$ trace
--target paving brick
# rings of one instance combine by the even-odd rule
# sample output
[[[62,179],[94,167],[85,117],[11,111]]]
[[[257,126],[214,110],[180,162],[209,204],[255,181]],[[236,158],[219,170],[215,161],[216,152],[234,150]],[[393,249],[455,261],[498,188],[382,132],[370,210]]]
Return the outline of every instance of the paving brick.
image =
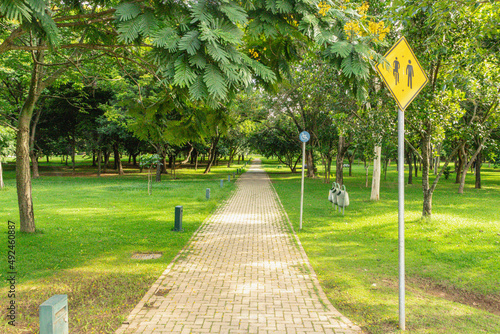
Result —
[[[119,328],[115,333],[260,333],[332,333],[358,334],[362,331],[330,305],[318,282],[300,242],[295,242],[296,235],[289,232],[288,220],[267,175],[260,167],[260,161],[255,161],[247,172],[238,179],[237,188],[230,199],[225,203],[202,225],[182,252],[168,267],[128,317],[128,323]],[[169,297],[161,298],[153,295],[158,288],[170,288]],[[310,269],[310,274],[303,274],[303,267]],[[320,299],[328,305],[328,311],[323,308]],[[143,308],[145,303],[156,308]]]

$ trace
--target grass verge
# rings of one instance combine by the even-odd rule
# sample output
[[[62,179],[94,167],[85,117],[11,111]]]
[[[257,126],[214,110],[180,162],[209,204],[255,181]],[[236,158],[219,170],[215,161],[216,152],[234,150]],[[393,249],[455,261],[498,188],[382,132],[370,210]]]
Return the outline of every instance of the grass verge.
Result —
[[[41,303],[55,294],[67,294],[69,302],[69,321],[71,333],[113,333],[129,313],[205,219],[235,188],[234,182],[227,183],[227,175],[242,167],[235,164],[233,168],[215,167],[209,175],[202,175],[203,170],[180,169],[176,171],[177,179],[173,180],[170,175],[163,175],[163,182],[153,184],[153,191],[150,197],[147,191],[147,176],[131,170],[124,176],[109,175],[98,178],[90,173],[89,165],[78,165],[77,175],[90,175],[86,176],[43,176],[47,170],[63,175],[68,175],[68,167],[61,168],[52,162],[46,166],[41,164],[41,178],[33,180],[33,192],[37,233],[33,234],[20,233],[14,171],[8,165],[4,177],[7,187],[0,192],[0,215],[2,222],[0,229],[2,254],[7,254],[7,220],[17,223],[16,244],[16,266],[17,274],[16,297],[17,315],[15,327],[8,326],[4,311],[1,315],[0,333],[38,333],[38,308]],[[2,307],[8,305],[6,276],[8,271],[6,255],[0,260],[0,290]],[[183,233],[170,231],[174,225],[174,207],[178,205],[183,205]],[[132,253],[162,253],[162,258],[150,260],[131,260]],[[211,188],[211,200],[205,199],[206,188]],[[220,179],[224,179],[224,188],[220,187]]]
[[[453,179],[441,180],[434,195],[432,221],[421,221],[422,201],[421,178],[414,179],[414,185],[406,185],[405,194],[406,271],[407,279],[406,310],[407,333],[500,333],[500,263],[497,258],[500,248],[500,170],[483,168],[483,190],[473,189],[473,176],[468,176],[465,194],[459,195]],[[263,165],[268,172],[275,188],[327,295],[333,305],[359,325],[368,333],[398,333],[398,261],[397,172],[394,166],[389,169],[386,182],[382,180],[380,202],[369,202],[371,188],[365,188],[364,166],[353,166],[354,177],[344,176],[351,203],[344,217],[333,209],[327,198],[330,185],[324,184],[322,179],[305,179],[305,186],[303,230],[299,231],[300,173],[292,174],[277,168],[277,163],[264,159]]]

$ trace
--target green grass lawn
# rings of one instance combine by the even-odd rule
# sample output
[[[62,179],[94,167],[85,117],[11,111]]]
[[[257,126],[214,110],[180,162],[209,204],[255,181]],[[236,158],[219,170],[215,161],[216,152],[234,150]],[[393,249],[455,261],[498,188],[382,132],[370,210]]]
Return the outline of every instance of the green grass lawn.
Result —
[[[175,181],[170,174],[162,176],[162,182],[153,184],[152,196],[147,195],[147,173],[139,174],[137,170],[128,167],[126,176],[106,175],[97,179],[87,161],[79,161],[77,174],[90,176],[71,176],[67,174],[71,166],[64,167],[57,161],[40,163],[42,178],[33,180],[33,197],[38,233],[32,234],[17,233],[16,246],[17,287],[16,302],[18,307],[16,328],[7,325],[4,311],[1,317],[0,332],[38,332],[38,308],[41,303],[55,294],[68,294],[71,333],[113,333],[128,314],[176,255],[182,249],[194,232],[208,216],[235,189],[234,182],[227,183],[227,175],[243,165],[234,165],[230,168],[219,166],[206,176],[202,174],[203,170],[179,169]],[[7,220],[15,221],[19,232],[19,218],[13,164],[7,166],[4,175],[6,188],[0,192],[0,216],[2,220],[0,231],[3,256],[0,260],[0,282],[1,305],[8,306],[6,275],[7,271]],[[183,204],[183,227],[185,231],[181,233],[171,231],[174,225],[174,207]],[[131,255],[137,252],[161,252],[163,257],[153,260],[132,260]],[[206,188],[211,188],[211,200],[205,200]],[[224,179],[224,188],[220,187],[220,179]],[[45,176],[53,173],[66,176]]]
[[[473,175],[468,176],[464,195],[457,194],[458,185],[454,184],[454,173],[448,181],[442,178],[434,195],[432,221],[421,221],[422,197],[421,178],[414,179],[414,184],[405,186],[405,211],[407,298],[406,305],[407,329],[409,333],[500,333],[500,169],[483,168],[483,190],[474,189]],[[369,201],[371,189],[365,187],[364,166],[354,165],[353,177],[345,176],[345,184],[350,196],[350,204],[344,217],[333,209],[327,199],[330,186],[321,179],[306,179],[303,228],[298,234],[325,291],[334,305],[369,333],[398,333],[398,250],[397,173],[395,166],[390,167],[386,181],[382,181],[379,202]],[[300,173],[292,174],[283,169],[278,169],[275,162],[264,159],[264,165],[296,231],[299,227],[300,187]]]

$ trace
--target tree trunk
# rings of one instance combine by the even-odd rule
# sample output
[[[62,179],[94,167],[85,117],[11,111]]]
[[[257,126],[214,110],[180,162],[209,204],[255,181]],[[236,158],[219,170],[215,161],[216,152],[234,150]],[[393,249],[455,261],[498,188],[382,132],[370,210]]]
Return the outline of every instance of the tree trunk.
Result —
[[[380,187],[381,165],[381,147],[379,146],[375,146],[374,151],[375,154],[373,171],[372,182],[372,187],[370,200],[374,201],[378,201],[380,198]]]
[[[20,216],[20,230],[23,232],[34,233],[36,229],[34,217],[30,169],[29,152],[29,127],[32,113],[35,103],[34,96],[29,96],[20,113],[18,127],[16,151],[16,178],[19,210]]]
[[[307,171],[307,177],[312,178],[316,177],[315,176],[315,167],[312,148],[308,148],[310,149],[306,150],[306,159],[308,168]]]
[[[157,155],[160,157],[162,157],[161,162],[158,162],[156,168],[155,182],[161,182],[161,178],[162,168],[166,167],[165,166],[165,163],[166,153],[163,152],[163,148],[162,145],[158,145],[157,148]]]
[[[18,201],[20,220],[20,231],[24,232],[33,233],[36,231],[33,206],[31,178],[30,171],[30,159],[29,155],[30,149],[30,125],[35,105],[43,88],[42,79],[42,64],[44,61],[44,51],[36,52],[37,61],[33,63],[33,69],[31,77],[29,92],[19,114],[16,150],[16,178]]]
[[[38,178],[40,177],[39,173],[38,162],[38,154],[35,149],[35,138],[37,125],[39,121],[41,113],[41,108],[40,108],[35,112],[34,113],[34,117],[31,122],[30,143],[30,157],[32,165],[32,178]]]
[[[0,159],[0,189],[3,189],[5,185],[4,186],[3,175],[2,163]]]
[[[106,173],[107,171],[107,169],[109,161],[110,155],[110,151],[109,153],[106,149],[106,151],[104,151],[104,164],[103,173]]]
[[[418,158],[415,154],[413,160],[414,160],[414,164],[415,176],[417,179],[418,175]]]
[[[408,148],[406,151],[408,164],[409,168],[408,180],[408,184],[413,184],[413,164],[412,162],[413,158],[413,154]]]
[[[195,164],[194,169],[196,171],[197,171],[198,165],[199,156],[198,151],[196,151],[194,163]]]
[[[37,154],[34,150],[30,150],[30,157],[32,168],[32,178],[38,178],[40,177],[39,173],[38,158]]]
[[[133,166],[137,166],[137,158],[138,154],[132,154],[132,162]]]
[[[100,150],[99,149],[98,154],[97,160],[98,166],[97,176],[100,177],[101,175],[101,171],[102,155],[102,151]]]
[[[467,165],[463,167],[463,170],[461,176],[458,193],[461,194],[463,193],[465,182],[465,178],[468,170],[472,164],[478,156],[482,149],[482,146],[485,142],[487,138],[486,136],[481,143],[480,143],[478,148],[471,158]],[[463,152],[465,157],[466,157],[465,152],[464,145],[462,148],[462,152]]]
[[[328,178],[327,179],[327,183],[330,183],[331,181],[331,171],[332,157],[333,156],[329,155],[327,157],[327,174]]]
[[[72,150],[71,154],[72,160],[72,171],[73,175],[75,173],[76,163],[76,138],[77,137],[73,136],[72,145]]]
[[[437,147],[437,155],[435,159],[434,174],[435,175],[437,175],[441,160],[441,155],[442,145],[440,142]]]
[[[96,167],[96,155],[95,150],[93,150],[92,155],[92,167]]]
[[[431,219],[432,209],[432,190],[429,181],[429,177],[431,157],[430,146],[430,134],[426,133],[426,134],[422,140],[422,183],[424,199],[423,200],[423,205],[422,218],[427,219]],[[430,125],[426,127],[430,129]]]
[[[207,166],[204,172],[204,174],[208,174],[209,173],[211,168],[215,161],[216,157],[216,148],[221,135],[217,134],[214,138],[211,145],[209,152],[209,158]]]
[[[424,191],[423,206],[423,212],[422,214],[423,218],[429,219],[431,218],[432,210],[432,197],[433,193],[432,192],[428,190],[429,191]]]
[[[476,159],[475,170],[475,188],[477,189],[481,189],[481,174],[482,156],[482,149],[478,154]]]
[[[162,167],[160,163],[158,163],[156,169],[156,177],[155,181],[157,182],[161,182],[161,171]]]
[[[341,187],[343,184],[343,165],[344,157],[347,151],[348,147],[345,142],[345,137],[341,136],[339,138],[338,148],[338,152],[336,160],[336,181]]]
[[[124,172],[121,160],[120,153],[118,148],[118,144],[114,144],[113,148],[114,148],[115,163],[118,171],[119,176],[120,175],[124,175]]]
[[[464,159],[465,153],[464,155],[462,148],[458,153],[457,159],[458,157],[458,163],[456,166],[456,177],[455,184],[459,184],[462,172],[464,165]]]

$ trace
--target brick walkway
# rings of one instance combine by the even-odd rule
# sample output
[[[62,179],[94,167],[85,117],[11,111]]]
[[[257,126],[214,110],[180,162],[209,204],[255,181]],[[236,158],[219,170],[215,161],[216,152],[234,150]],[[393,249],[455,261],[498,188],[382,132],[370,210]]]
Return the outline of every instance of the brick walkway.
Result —
[[[195,234],[189,244],[169,266],[129,316],[128,321],[115,333],[318,333],[361,333],[360,329],[334,309],[321,289],[300,243],[290,231],[290,226],[266,174],[257,160],[237,182],[237,189],[226,205],[220,208]]]

